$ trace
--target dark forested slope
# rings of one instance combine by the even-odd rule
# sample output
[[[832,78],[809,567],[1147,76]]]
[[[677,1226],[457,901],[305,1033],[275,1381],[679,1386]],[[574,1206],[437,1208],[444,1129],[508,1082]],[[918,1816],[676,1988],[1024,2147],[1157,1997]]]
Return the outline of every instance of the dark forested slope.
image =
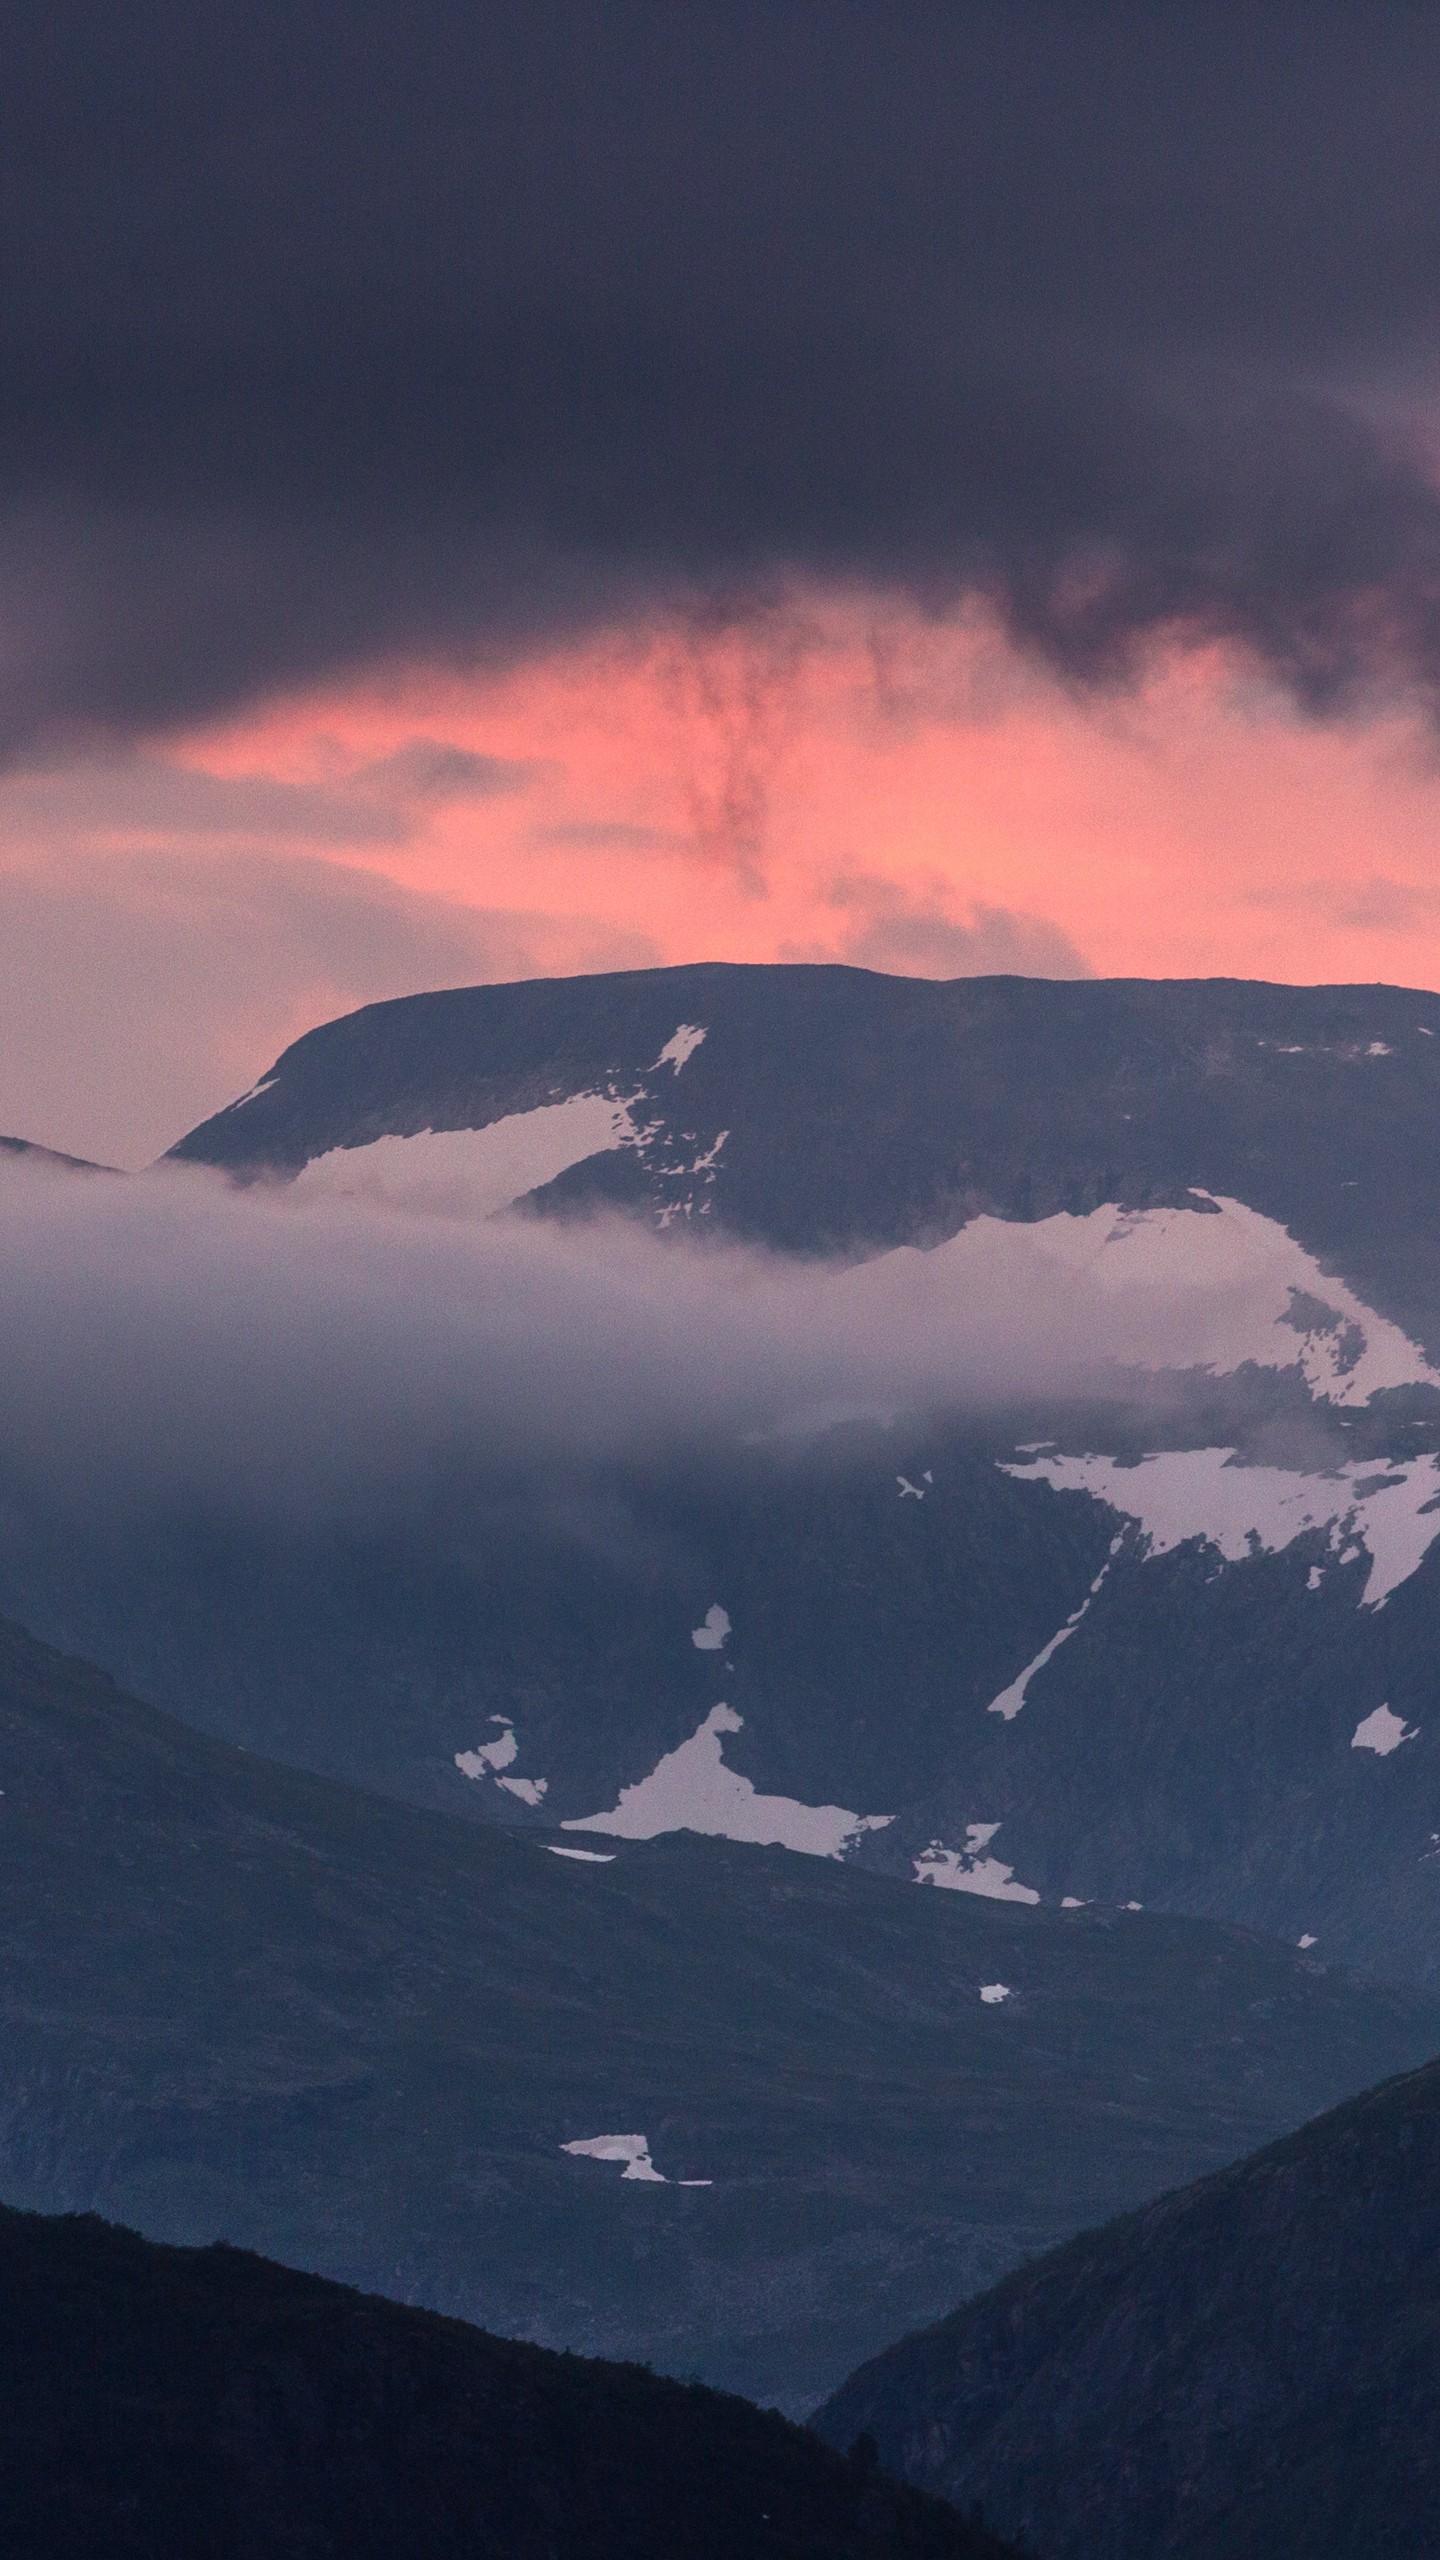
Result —
[[[897,2474],[963,2502],[978,2498],[1004,2530],[1024,2534],[1048,2560],[1420,2560],[1440,2545],[1440,2065],[1434,2065],[1344,2106],[1255,2157],[1052,2254],[858,2372],[815,2421],[836,2444],[869,2430]]]
[[[786,2420],[705,2388],[665,2382],[642,2369],[553,2355],[318,2280],[239,2251],[165,2249],[93,2218],[47,2219],[0,2210],[0,2545],[9,2560],[446,2560],[1004,2560],[1003,2546],[950,2510],[836,2455]]]

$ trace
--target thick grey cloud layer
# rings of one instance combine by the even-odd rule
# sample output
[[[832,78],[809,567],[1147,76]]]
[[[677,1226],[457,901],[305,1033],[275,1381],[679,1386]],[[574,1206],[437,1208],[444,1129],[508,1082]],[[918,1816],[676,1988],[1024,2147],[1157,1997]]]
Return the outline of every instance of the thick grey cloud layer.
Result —
[[[1440,89],[1440,17],[1411,7],[1029,6],[878,0],[410,0],[258,0],[244,11],[148,0],[121,11],[0,6],[7,243],[0,363],[0,744],[100,722],[138,730],[394,648],[493,656],[617,612],[767,587],[796,571],[894,585],[939,608],[967,590],[991,596],[1023,639],[1081,678],[1120,674],[1156,630],[1238,636],[1322,710],[1394,681],[1433,697],[1440,674],[1440,510],[1427,457],[1403,430],[1426,406],[1440,233],[1433,102]]]

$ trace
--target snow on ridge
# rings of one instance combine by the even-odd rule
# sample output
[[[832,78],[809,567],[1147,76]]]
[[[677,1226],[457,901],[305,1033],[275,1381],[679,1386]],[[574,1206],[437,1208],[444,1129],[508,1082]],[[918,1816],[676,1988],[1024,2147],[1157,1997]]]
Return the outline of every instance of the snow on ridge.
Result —
[[[1440,1388],[1440,1373],[1406,1334],[1322,1268],[1281,1224],[1229,1197],[1196,1193],[1196,1205],[1129,1212],[1109,1203],[1083,1215],[1061,1212],[1031,1223],[978,1216],[933,1250],[899,1246],[837,1277],[834,1289],[862,1320],[876,1327],[905,1325],[924,1335],[950,1324],[965,1339],[968,1310],[1007,1310],[1007,1339],[1033,1340],[1039,1355],[1054,1340],[1084,1339],[1094,1365],[1156,1372],[1200,1370],[1226,1376],[1247,1365],[1301,1372],[1313,1393],[1338,1406],[1362,1406],[1379,1391],[1414,1386]]]
[[[1231,1447],[1151,1453],[1132,1465],[1101,1455],[1042,1454],[1001,1464],[1003,1472],[1021,1481],[1046,1481],[1059,1490],[1083,1490],[1136,1523],[1154,1557],[1200,1538],[1234,1563],[1257,1552],[1280,1553],[1306,1532],[1324,1531],[1330,1550],[1345,1560],[1364,1552],[1371,1558],[1360,1605],[1376,1610],[1416,1571],[1440,1532],[1440,1511],[1426,1511],[1440,1496],[1440,1458],[1432,1454],[1398,1462],[1352,1461],[1326,1475],[1242,1464]]]
[[[362,1146],[334,1148],[309,1161],[291,1183],[289,1197],[302,1202],[353,1198],[393,1210],[479,1218],[495,1215],[588,1157],[639,1144],[644,1134],[632,1120],[630,1102],[591,1092],[502,1117],[479,1129],[425,1130],[410,1136],[385,1135]]]
[[[561,1823],[566,1832],[596,1832],[618,1837],[648,1839],[679,1830],[761,1845],[779,1845],[807,1854],[839,1859],[864,1833],[888,1826],[894,1815],[862,1815],[834,1805],[808,1805],[788,1797],[759,1795],[750,1779],[724,1765],[722,1736],[743,1729],[743,1719],[724,1702],[715,1706],[688,1740],[663,1757],[645,1778],[620,1790],[618,1802],[612,1809]]]
[[[273,1074],[258,1082],[226,1107],[228,1111],[236,1111],[252,1102],[276,1086],[279,1080],[278,1075]]]
[[[1041,1901],[1039,1892],[1017,1881],[1012,1867],[984,1853],[1001,1825],[992,1822],[967,1825],[964,1850],[949,1849],[936,1839],[914,1863],[914,1881],[992,1899],[1035,1905]]]

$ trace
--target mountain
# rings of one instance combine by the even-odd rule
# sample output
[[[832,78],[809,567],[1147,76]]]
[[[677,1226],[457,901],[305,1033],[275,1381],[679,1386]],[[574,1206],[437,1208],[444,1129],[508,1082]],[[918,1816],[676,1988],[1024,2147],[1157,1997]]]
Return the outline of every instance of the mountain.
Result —
[[[1091,1324],[1139,1308],[1170,1402],[1108,1411],[1040,1395],[1024,1409],[854,1434],[822,1450],[706,1450],[676,1478],[634,1473],[580,1490],[625,1524],[601,1558],[554,1501],[509,1506],[451,1490],[387,1543],[242,1535],[194,1516],[156,1523],[141,1553],[13,1510],[0,1546],[0,1587],[13,1608],[197,1722],[334,1774],[517,1823],[535,1813],[516,1788],[545,1786],[550,1816],[591,1821],[684,1751],[769,1797],[852,1813],[846,1855],[897,1875],[1234,1917],[1374,1967],[1428,1979],[1440,1948],[1440,1698],[1435,1694],[1440,1398],[1423,1346],[1440,1338],[1440,1078],[1433,999],[1396,990],[906,981],[846,970],[705,968],[462,991],[373,1007],[300,1040],[243,1100],[180,1144],[178,1159],[288,1181],[298,1202],[352,1193],[430,1213],[627,1205],[660,1226],[712,1227],[798,1255],[835,1248],[879,1327],[904,1321],[915,1243],[926,1289],[963,1324],[981,1281],[1018,1302],[1043,1267]],[[479,1754],[495,1728],[517,1736],[508,1788]],[[691,1644],[716,1607],[730,1622],[723,1651]]]
[[[1435,2551],[1440,2472],[1440,2066],[1431,2066],[1347,2104],[1253,2158],[1053,2253],[856,2373],[814,2421],[837,2444],[869,2431],[898,2475],[957,2499],[983,2498],[990,2517],[1055,2560],[1412,2560]]]
[[[53,1150],[32,1142],[9,1136],[0,1136],[0,1157],[25,1161],[36,1166],[50,1166],[74,1172],[115,1172],[115,1168]]]
[[[91,2217],[53,2220],[0,2210],[0,2388],[4,2402],[0,2540],[11,2560],[297,2560],[343,2551],[347,2560],[389,2560],[402,2551],[433,2560],[851,2560],[1004,2560],[1005,2546],[952,2510],[831,2453],[803,2430],[734,2398],[661,2380],[642,2369],[557,2356],[318,2280],[237,2250],[163,2248]]]
[[[499,1207],[517,1170],[547,1209],[600,1201],[641,1205],[658,1221],[703,1217],[787,1252],[859,1252],[946,1239],[981,1214],[1025,1223],[1101,1209],[1192,1208],[1195,1193],[1239,1200],[1283,1228],[1376,1307],[1440,1352],[1440,997],[1381,987],[1301,988],[1233,982],[911,980],[842,967],[706,965],[458,990],[373,1005],[297,1040],[247,1095],[179,1141],[173,1157],[239,1172],[402,1189],[423,1177],[492,1186]],[[482,1131],[484,1146],[441,1150],[435,1137]],[[409,1159],[394,1140],[427,1138]]]
[[[1440,2052],[1440,2009],[1429,1996],[1380,1988],[1232,1929],[1145,1913],[1048,1909],[914,1887],[824,1858],[682,1836],[641,1843],[484,1828],[317,1780],[196,1734],[10,1628],[0,1629],[0,2194],[16,2207],[100,2211],[177,2243],[224,2239],[552,2346],[631,2356],[803,2410],[888,2340],[1063,2236],[1231,2158],[1373,2080]]]
[[[306,1210],[356,1200],[404,1218],[566,1217],[622,1211],[665,1236],[723,1234],[779,1253],[855,1340],[955,1342],[955,1392],[939,1370],[920,1409],[785,1437],[705,1434],[650,1459],[454,1471],[381,1525],[240,1517],[227,1501],[76,1520],[0,1470],[0,1605],[199,1727],[317,1771],[489,1823],[625,1835],[691,1827],[818,1850],[882,1875],[1051,1907],[1094,1900],[1239,1922],[1376,1973],[1427,1983],[1440,1973],[1440,1356],[1440,998],[1384,988],[898,979],[847,969],[710,967],[463,990],[375,1006],[306,1035],[251,1091],[173,1151]],[[1008,1384],[978,1393],[975,1345],[1002,1319],[1013,1343]]]

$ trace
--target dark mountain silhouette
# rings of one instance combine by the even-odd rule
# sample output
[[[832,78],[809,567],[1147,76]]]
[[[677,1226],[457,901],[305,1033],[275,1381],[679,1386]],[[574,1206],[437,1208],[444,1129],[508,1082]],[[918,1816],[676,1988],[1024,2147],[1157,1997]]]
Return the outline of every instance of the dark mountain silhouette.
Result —
[[[33,1142],[9,1136],[0,1136],[0,1156],[15,1159],[29,1159],[40,1165],[48,1165],[72,1171],[90,1173],[98,1172],[113,1173],[115,1168],[48,1148]]]
[[[733,2397],[661,2380],[640,2368],[557,2356],[316,2279],[232,2248],[166,2249],[92,2217],[49,2219],[0,2210],[0,2542],[10,2560],[307,2560],[341,2552],[351,2560],[741,2560],[1004,2560],[1005,2546],[946,2507],[836,2456],[800,2428]]]
[[[837,2444],[867,2431],[897,2474],[961,2501],[982,2498],[991,2517],[1054,2560],[1420,2560],[1440,2544],[1440,2064],[1348,2103],[1263,2153],[1051,2254],[859,2371],[818,2416],[816,2426]]]

